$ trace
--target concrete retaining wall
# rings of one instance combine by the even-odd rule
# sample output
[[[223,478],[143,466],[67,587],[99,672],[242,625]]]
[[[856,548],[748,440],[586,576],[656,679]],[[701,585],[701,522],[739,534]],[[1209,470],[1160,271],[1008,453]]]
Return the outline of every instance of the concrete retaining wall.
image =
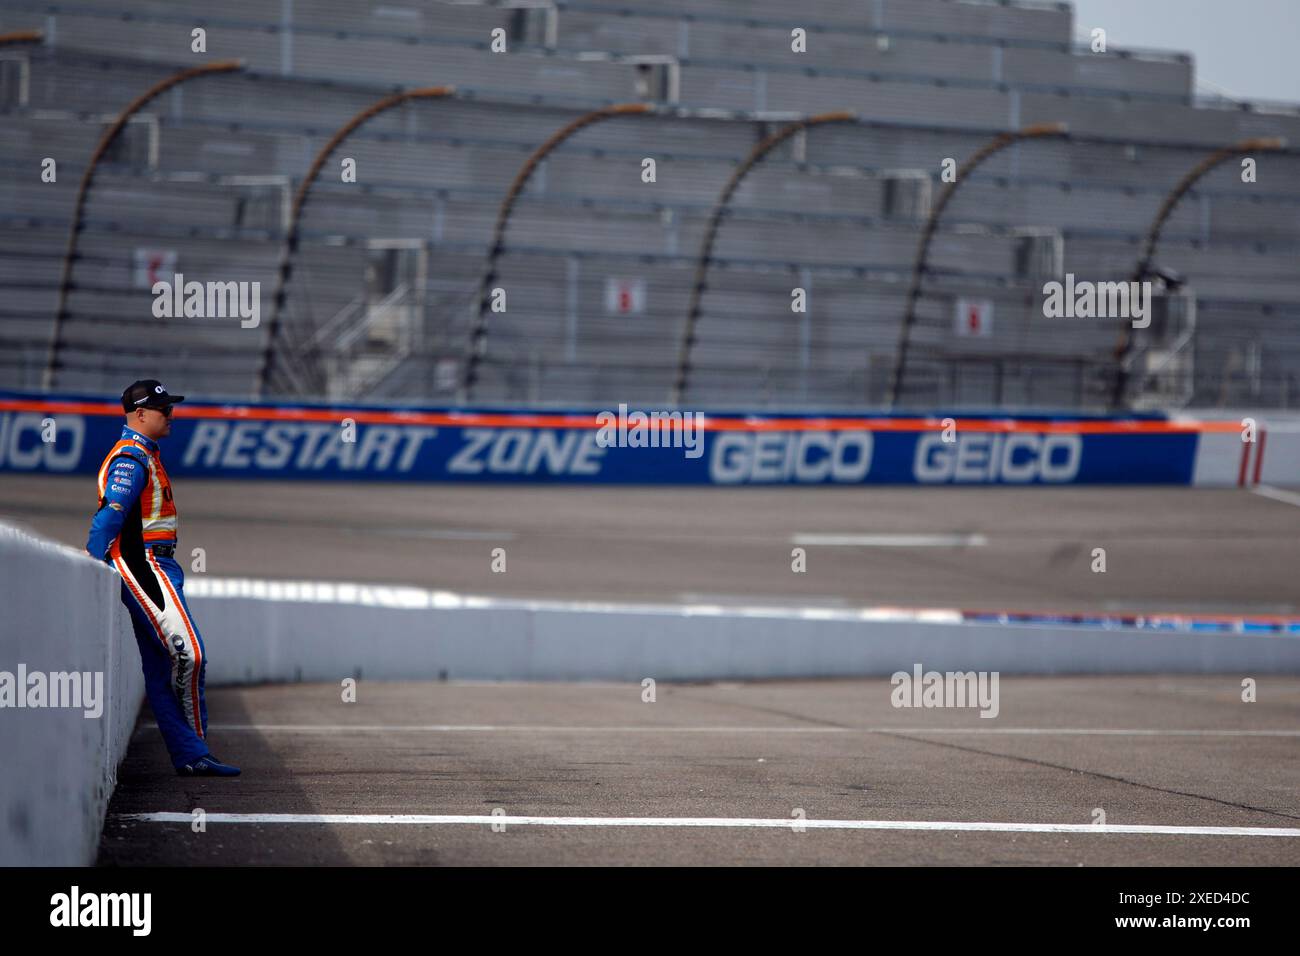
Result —
[[[1280,634],[1169,632],[1067,625],[972,624],[953,613],[892,614],[883,612],[633,606],[467,598],[423,589],[195,578],[187,583],[187,595],[209,645],[208,678],[212,682],[337,681],[350,676],[379,679],[594,680],[748,679],[871,676],[911,670],[915,662],[937,670],[997,670],[1007,674],[1109,673],[1300,673],[1300,636]]]
[[[32,691],[33,683],[15,688],[20,667],[28,674],[77,671],[102,674],[102,714],[96,718],[85,717],[85,708],[17,707],[7,700],[0,710],[0,865],[88,865],[94,862],[108,801],[144,696],[143,676],[129,616],[119,597],[120,579],[115,572],[75,550],[0,524],[0,682],[7,682],[10,694]]]

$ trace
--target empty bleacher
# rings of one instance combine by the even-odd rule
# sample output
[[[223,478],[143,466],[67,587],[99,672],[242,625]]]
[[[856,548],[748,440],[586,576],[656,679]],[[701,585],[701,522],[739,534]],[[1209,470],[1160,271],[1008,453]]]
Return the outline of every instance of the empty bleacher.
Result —
[[[544,161],[517,204],[495,280],[509,295],[508,312],[491,314],[474,400],[579,403],[665,400],[674,371],[704,229],[721,188],[755,143],[793,117],[847,108],[861,121],[813,129],[778,148],[738,188],[717,239],[691,360],[691,403],[834,406],[884,402],[921,223],[942,188],[941,162],[966,158],[998,131],[1049,120],[1068,123],[1070,138],[1025,142],[990,160],[959,190],[936,235],[915,328],[907,402],[1074,406],[1103,402],[1116,323],[1043,319],[1040,272],[1021,262],[1027,234],[1058,236],[1062,270],[1096,281],[1127,279],[1156,210],[1177,180],[1214,148],[1252,136],[1281,136],[1300,144],[1300,110],[1208,107],[1192,93],[1189,57],[1148,52],[1093,53],[1074,44],[1069,5],[912,0],[787,4],[720,1],[647,4],[561,0],[548,10],[465,3],[229,2],[210,12],[158,0],[131,0],[114,6],[10,0],[0,12],[0,32],[37,27],[47,35],[40,47],[7,49],[0,154],[0,383],[34,387],[41,379],[77,181],[106,122],[144,88],[187,65],[239,56],[245,73],[196,80],[150,104],[99,171],[86,209],[57,382],[60,388],[112,390],[157,354],[193,394],[240,397],[251,390],[266,329],[153,317],[135,267],[141,250],[167,249],[187,278],[261,282],[267,320],[290,199],[318,148],[347,119],[395,87],[455,84],[455,99],[410,103],[373,120],[351,138],[314,187],[289,294],[284,343],[305,367],[338,368],[333,339],[355,341],[375,301],[395,293],[393,270],[419,275],[418,288],[398,283],[420,333],[368,375],[314,380],[340,397],[456,399],[492,227],[508,184],[531,151],[566,122],[602,104],[650,98],[659,109],[587,127]],[[1300,402],[1297,249],[1300,244],[1300,157],[1258,154],[1258,183],[1246,184],[1232,163],[1207,176],[1166,225],[1157,263],[1186,277],[1198,300],[1195,402]],[[988,338],[953,337],[953,301],[960,296],[993,301],[997,319]],[[646,303],[623,314],[608,304],[611,281],[644,288]],[[57,157],[59,182],[40,182],[40,161]],[[359,181],[341,182],[337,161],[355,158]],[[808,291],[809,313],[791,313],[792,288]],[[190,52],[190,30],[207,30],[207,53]],[[808,30],[807,54],[790,50],[794,28]],[[489,48],[497,27],[510,39],[506,54]],[[656,160],[656,181],[641,181],[644,158]],[[393,343],[375,335],[361,339],[381,353]]]

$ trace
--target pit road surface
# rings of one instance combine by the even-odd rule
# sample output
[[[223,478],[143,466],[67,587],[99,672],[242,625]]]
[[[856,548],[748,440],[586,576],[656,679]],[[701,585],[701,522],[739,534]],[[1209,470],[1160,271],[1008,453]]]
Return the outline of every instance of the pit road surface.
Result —
[[[657,686],[655,702],[643,702],[640,684],[359,683],[356,703],[342,703],[339,685],[226,688],[210,692],[209,739],[215,753],[244,769],[239,779],[176,778],[146,708],[111,802],[99,859],[100,864],[568,865],[757,864],[1300,865],[1300,678],[1260,676],[1256,703],[1243,703],[1238,675],[1217,677],[1003,678],[997,719],[980,718],[975,710],[893,708],[889,679]],[[793,829],[799,809],[808,820],[1084,825],[1086,832],[892,829]],[[493,810],[511,817],[657,818],[655,826],[515,825],[492,831]],[[1210,835],[1114,832],[1095,825],[1100,810],[1109,826],[1245,827],[1292,835]],[[319,822],[318,814],[474,816],[484,822]],[[217,814],[302,814],[308,822],[217,822]],[[206,832],[192,833],[189,813],[199,807],[209,815]],[[184,813],[180,823],[130,818],[159,812]],[[723,825],[687,828],[669,818],[708,818]],[[744,819],[784,821],[778,829],[738,825]]]

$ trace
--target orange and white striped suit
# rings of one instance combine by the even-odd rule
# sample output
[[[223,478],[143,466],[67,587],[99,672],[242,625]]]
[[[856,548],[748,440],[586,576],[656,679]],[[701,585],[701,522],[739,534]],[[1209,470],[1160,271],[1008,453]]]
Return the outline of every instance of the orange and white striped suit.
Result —
[[[130,612],[140,652],[150,703],[174,764],[178,768],[208,754],[204,692],[205,652],[201,637],[185,600],[183,571],[173,558],[178,532],[178,518],[170,481],[162,463],[157,442],[126,427],[98,470],[99,507],[92,522],[87,551],[113,564],[122,577],[122,600]]]

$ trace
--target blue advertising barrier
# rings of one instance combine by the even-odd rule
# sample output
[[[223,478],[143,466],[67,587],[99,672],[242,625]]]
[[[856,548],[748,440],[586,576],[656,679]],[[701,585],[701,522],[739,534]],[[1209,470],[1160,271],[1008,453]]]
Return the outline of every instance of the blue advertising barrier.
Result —
[[[1238,427],[1229,423],[1174,422],[1156,414],[1117,418],[1074,416],[979,417],[966,412],[928,416],[678,412],[649,409],[562,410],[410,408],[257,403],[235,405],[189,401],[178,406],[171,436],[163,440],[163,458],[172,476],[303,480],[728,485],[818,484],[1025,485],[1106,484],[1191,484],[1201,434]],[[119,403],[102,398],[0,392],[0,472],[93,474],[119,434],[124,420]]]

